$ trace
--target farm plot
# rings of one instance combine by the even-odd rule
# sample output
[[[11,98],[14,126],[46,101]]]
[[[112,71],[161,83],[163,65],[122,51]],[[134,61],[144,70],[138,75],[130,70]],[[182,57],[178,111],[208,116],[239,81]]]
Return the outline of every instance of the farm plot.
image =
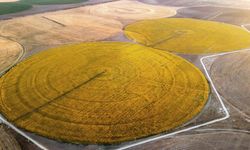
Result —
[[[0,124],[0,149],[3,150],[21,150],[21,147],[20,146],[13,136],[8,132],[4,126]]]
[[[20,0],[21,2],[29,4],[44,5],[60,4],[67,4],[78,3],[87,1],[89,0]]]
[[[113,19],[116,17],[108,16],[101,16],[99,11],[93,12],[94,8],[98,10],[104,5],[110,7],[111,10],[124,10],[124,11],[118,15],[121,15],[125,21],[132,18],[137,20],[145,18],[152,18],[165,17],[171,15],[168,13],[174,11],[169,8],[151,5],[142,4],[142,8],[146,9],[145,11],[141,11],[145,9],[143,9],[138,12],[134,9],[139,8],[139,2],[133,1],[122,1],[117,4],[117,2],[112,2],[98,5],[76,8],[72,9],[53,12],[30,16],[8,20],[2,21],[0,23],[0,35],[6,36],[16,40],[22,44],[27,50],[31,50],[44,47],[77,42],[86,41],[94,41],[103,40],[121,33],[124,26],[121,21]],[[114,8],[119,4],[121,4],[120,8]],[[131,7],[135,12],[131,11],[129,7]],[[119,13],[114,13],[112,14],[116,16]],[[148,13],[148,9],[153,13]],[[112,13],[109,13],[110,16]],[[175,13],[171,13],[172,15]]]
[[[45,5],[62,4],[67,4],[78,3],[88,1],[86,0],[0,0],[0,15],[15,13],[30,9],[34,6],[32,5]]]
[[[128,37],[133,40],[144,45],[157,49],[175,52],[189,54],[199,54],[214,53],[231,51],[250,47],[250,33],[242,28],[232,25],[221,23],[209,21],[205,21],[193,19],[179,18],[165,18],[163,19],[159,19],[139,21],[135,23],[129,25],[125,28],[125,32]]]
[[[70,24],[63,24],[52,20],[46,17],[46,15],[36,15],[32,16],[3,21],[0,24],[0,34],[5,36],[10,37],[16,41],[20,42],[28,51],[30,51],[36,48],[39,48],[47,46],[53,46],[63,44],[85,41],[100,40],[113,36],[121,31],[122,25],[118,22],[111,20],[106,20],[103,18],[92,17],[87,15],[74,16],[72,19],[71,16],[57,16],[60,17],[64,17],[66,23],[69,19]],[[76,23],[75,25],[70,21],[75,21]],[[78,25],[77,20],[81,20]]]
[[[249,117],[250,117],[250,113],[249,106],[250,108],[250,103],[249,99],[250,95],[249,87],[250,83],[250,67],[249,69],[250,61],[250,51],[243,51],[241,52],[237,52],[232,54],[228,54],[223,56],[218,57],[213,63],[212,67],[211,68],[211,76],[219,91],[225,99],[235,107],[237,108],[243,113]]]
[[[250,147],[249,143],[250,137],[248,133],[241,132],[227,131],[214,131],[216,132],[210,131],[212,132],[199,132],[195,134],[184,135],[176,136],[169,138],[149,143],[146,144],[142,146],[135,147],[131,150],[146,149],[157,149],[178,150],[184,150],[182,149],[191,150],[212,149],[224,150],[233,149],[238,150],[249,149]]]
[[[118,1],[109,3],[104,3],[102,4],[85,7],[83,7],[79,9],[78,10],[91,15],[96,16],[104,17],[106,18],[120,20],[120,21],[135,20],[150,19],[168,17],[173,16],[176,14],[176,10],[170,7],[151,5],[143,3],[137,1],[125,0],[120,0],[122,1]]]
[[[32,9],[32,5],[28,4],[26,4],[18,2],[3,2],[5,1],[1,2],[0,0],[0,15],[14,13],[30,9],[31,7]]]
[[[227,23],[238,25],[249,24],[250,22],[250,11],[249,9],[231,8],[224,7],[206,6],[203,6],[199,7],[195,7],[183,8],[178,10],[178,15],[182,17],[187,17],[200,19],[209,20]]]
[[[48,50],[33,56],[22,62],[6,74],[0,80],[1,93],[0,102],[0,111],[9,121],[19,127],[43,136],[58,140],[75,143],[115,143],[139,138],[171,130],[184,124],[191,120],[202,110],[208,99],[209,91],[208,83],[202,73],[193,65],[180,57],[167,52],[161,51],[146,47],[129,43],[113,42],[100,42],[98,43],[86,43],[64,46]]]
[[[15,63],[20,56],[22,54],[23,50],[22,46],[16,42],[3,38],[0,37],[0,72],[7,68]]]

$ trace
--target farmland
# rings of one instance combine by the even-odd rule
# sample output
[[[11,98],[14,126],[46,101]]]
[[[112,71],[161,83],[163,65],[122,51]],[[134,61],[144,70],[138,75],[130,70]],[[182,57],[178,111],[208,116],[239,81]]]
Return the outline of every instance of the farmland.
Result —
[[[122,29],[124,26],[123,22],[140,20],[141,19],[165,17],[175,15],[175,10],[167,7],[163,7],[148,5],[142,3],[124,0],[124,1],[110,3],[84,7],[47,13],[18,18],[4,21],[0,21],[0,33],[2,36],[6,36],[20,43],[24,46],[27,51],[44,48],[45,46],[49,47],[58,45],[63,44],[87,41],[92,41],[103,40],[114,36],[122,32]],[[127,5],[131,5],[131,9],[135,11],[125,11],[123,7]],[[108,10],[110,11],[98,12],[93,12],[94,9],[101,10]],[[140,7],[141,4],[142,6],[141,12],[137,12],[136,9]],[[119,13],[111,13],[118,11],[123,9],[123,11]],[[114,18],[118,18],[116,17],[121,16],[119,20]],[[100,9],[103,7],[108,9]]]
[[[137,42],[147,46],[163,50],[187,54],[200,54],[213,53],[224,52],[242,49],[250,47],[250,33],[241,28],[232,25],[215,22],[198,20],[194,19],[187,19],[171,18],[169,19],[164,19],[150,20],[140,21],[130,25],[126,26],[125,31],[127,36],[131,39]]]
[[[249,88],[250,79],[249,75],[250,71],[249,64],[250,66],[250,52],[248,51],[244,51],[236,53],[230,54],[223,56],[217,58],[213,64],[211,71],[212,78],[214,79],[216,86],[217,84],[218,89],[222,94],[228,101],[229,102],[240,111],[248,118],[250,117],[250,113],[249,106],[250,106],[249,99],[250,95]],[[239,81],[237,80],[242,79]]]
[[[0,104],[1,102],[0,110],[11,122],[18,126],[27,130],[53,139],[76,143],[115,143],[139,138],[169,130],[177,127],[190,120],[200,112],[208,100],[209,88],[206,79],[198,69],[188,62],[183,59],[172,54],[137,45],[128,43],[110,42],[86,43],[74,45],[69,45],[48,50],[29,58],[21,63],[10,71],[0,79],[1,95]],[[63,126],[64,130],[60,130]]]
[[[18,2],[0,2],[0,15],[14,13],[30,9],[32,6],[33,5],[27,4],[26,4]]]
[[[45,5],[60,4],[67,4],[78,3],[88,1],[86,0],[19,0],[23,3],[32,4],[41,5]]]
[[[23,47],[19,44],[18,43],[4,38],[0,38],[0,73],[6,69],[4,68],[9,68],[12,64],[16,62],[17,59],[21,56],[23,51]]]
[[[250,114],[249,109],[249,67],[250,29],[249,10],[250,2],[229,0],[93,0],[0,0],[0,29],[0,149],[11,149],[38,150],[42,149],[55,150],[123,149],[157,149],[185,149],[189,150],[212,149],[249,149]],[[27,9],[19,10],[20,5],[29,6]]]
[[[21,150],[21,148],[17,141],[16,140],[13,136],[9,131],[7,131],[6,127],[2,125],[0,125],[0,149],[13,150]]]
[[[24,11],[25,10],[31,9],[33,6],[34,5],[45,5],[62,4],[67,4],[78,3],[88,1],[86,0],[1,0],[0,3],[0,15],[7,14],[15,13]]]

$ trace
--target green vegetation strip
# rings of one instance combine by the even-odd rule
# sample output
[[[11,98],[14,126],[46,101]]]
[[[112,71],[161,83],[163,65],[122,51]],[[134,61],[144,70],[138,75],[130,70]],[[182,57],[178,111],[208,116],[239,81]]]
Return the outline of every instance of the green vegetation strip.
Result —
[[[3,2],[5,3],[0,3],[0,15],[14,13],[19,12],[32,8],[32,5],[24,3],[18,2]]]
[[[84,2],[88,0],[19,0],[21,1],[13,2],[0,2],[0,15],[15,13],[30,9],[32,8],[32,5],[45,5],[62,4],[70,4]]]
[[[88,0],[21,0],[21,2],[29,4],[45,5],[60,4],[70,4],[84,2]]]

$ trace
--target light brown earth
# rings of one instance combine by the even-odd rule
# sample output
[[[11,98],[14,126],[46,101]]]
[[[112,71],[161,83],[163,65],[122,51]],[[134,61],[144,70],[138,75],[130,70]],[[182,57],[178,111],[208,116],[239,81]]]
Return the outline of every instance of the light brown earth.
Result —
[[[0,73],[5,70],[5,69],[10,67],[12,64],[16,62],[18,58],[22,55],[23,51],[23,49],[21,45],[16,42],[12,41],[2,37],[0,37]]]
[[[139,150],[163,150],[161,149],[168,150],[202,150],[200,149],[209,150],[245,150],[250,149],[249,141],[250,139],[250,134],[237,132],[227,131],[216,131],[218,132],[214,132],[200,133],[188,135],[174,136],[174,137],[156,141],[157,142],[152,142],[139,146],[130,149]]]
[[[0,124],[0,150],[21,150],[21,147],[20,146],[11,133],[7,131],[5,127],[4,126]]]
[[[120,31],[121,25],[120,23],[112,20],[106,22],[104,18],[91,18],[91,16],[82,15],[76,17],[80,20],[82,20],[80,25],[66,25],[59,23],[53,21],[45,17],[47,14],[39,15],[19,18],[0,22],[0,34],[6,36],[10,37],[24,45],[27,50],[31,50],[35,48],[46,46],[50,46],[69,43],[75,42],[96,40],[100,40],[116,34]],[[63,20],[67,20],[71,17],[70,15]]]
[[[176,16],[183,17],[188,17],[200,19],[209,20],[227,23],[233,24],[237,25],[248,24],[250,23],[250,9],[231,8],[225,7],[206,6],[201,6],[199,7],[191,7],[183,8],[178,10],[178,15]]]
[[[174,10],[168,7],[156,6],[152,5],[148,5],[134,1],[129,1],[125,0],[118,2],[113,2],[102,4],[59,11],[24,17],[9,20],[1,21],[0,24],[0,35],[6,36],[19,42],[24,45],[27,50],[32,50],[36,48],[47,47],[51,47],[57,45],[85,41],[96,41],[105,39],[113,36],[117,34],[122,32],[123,25],[119,19],[119,22],[117,16],[121,16],[121,19],[126,20],[131,20],[129,19],[138,20],[143,19],[165,17],[170,16],[175,14]]]
[[[132,0],[120,0],[122,1],[118,1],[110,3],[106,3],[92,6],[84,7],[80,8],[79,10],[91,15],[104,17],[106,18],[120,20],[124,21],[125,20],[134,20],[149,19],[153,19],[167,17],[174,16],[176,13],[175,9],[169,7],[152,5],[147,4]]]
[[[250,99],[249,101],[250,95],[250,62],[250,51],[241,51],[243,52],[239,52],[222,56],[217,58],[214,62],[211,68],[211,76],[218,90],[223,97],[230,103],[237,108],[243,113],[247,115],[249,118],[250,114]]]

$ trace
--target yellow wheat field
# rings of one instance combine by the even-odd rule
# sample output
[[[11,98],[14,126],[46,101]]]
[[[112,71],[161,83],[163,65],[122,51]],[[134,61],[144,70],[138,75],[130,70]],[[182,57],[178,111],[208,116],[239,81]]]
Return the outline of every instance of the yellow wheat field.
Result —
[[[24,61],[15,67],[0,79],[0,112],[11,122],[19,127],[43,136],[58,140],[75,143],[115,143],[139,138],[171,130],[189,121],[201,111],[207,101],[209,93],[209,86],[204,76],[195,66],[183,59],[170,53],[130,43],[114,42],[97,42],[95,43],[85,43],[73,45],[69,45],[51,49],[33,56]]]
[[[125,32],[128,37],[137,42],[153,48],[175,52],[191,54],[212,53],[231,51],[250,47],[250,33],[243,29],[237,26],[216,22],[209,21],[205,21],[193,19],[169,18],[164,19],[146,20],[137,22],[129,25],[125,28]]]

